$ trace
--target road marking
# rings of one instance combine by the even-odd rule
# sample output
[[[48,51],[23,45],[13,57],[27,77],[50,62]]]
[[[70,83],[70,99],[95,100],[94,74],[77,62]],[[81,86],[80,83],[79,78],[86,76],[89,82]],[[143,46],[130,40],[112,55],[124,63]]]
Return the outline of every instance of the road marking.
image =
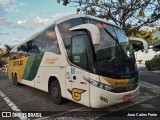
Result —
[[[155,93],[160,95],[160,86],[159,86],[152,84],[142,81],[141,81],[140,85],[141,83],[141,87],[145,87],[149,89],[151,91]]]
[[[117,108],[109,111],[112,111],[108,114],[111,114],[118,111],[125,109],[129,107],[131,107],[135,105],[139,104],[150,99],[157,97],[157,96],[152,97],[154,96],[147,98],[140,101],[136,102],[132,104],[127,105],[118,109]],[[96,117],[94,118],[96,119],[102,117],[103,115],[100,116]],[[103,114],[105,115],[107,114]]]
[[[132,102],[124,106],[123,104],[119,104],[119,107],[115,106],[112,107],[111,105],[110,108],[107,108],[107,111],[111,111],[107,114],[109,114],[122,110],[127,108],[141,103],[147,100],[157,97],[157,95],[153,96],[140,96],[140,98],[136,97],[138,98],[136,101],[132,103]],[[90,111],[91,109],[91,113],[93,111],[97,111],[95,110],[87,107],[83,107],[81,108],[76,109],[61,113],[49,116],[48,116],[40,119],[42,120],[47,119],[45,118],[50,119],[55,117],[58,118],[56,117],[60,118],[57,116],[63,116],[63,114],[71,113],[73,111],[85,110],[85,108],[86,108]],[[158,93],[158,92],[157,88],[158,90],[160,87],[155,85],[154,85],[141,81],[141,86],[143,87],[152,88],[156,88],[156,90],[151,90],[152,92],[154,91],[154,93]],[[104,114],[104,113],[100,115],[98,115],[97,117],[93,116],[95,117],[91,116],[87,118],[91,119],[96,119],[102,117],[103,115],[106,115],[106,113]],[[59,117],[63,119],[67,117]],[[84,116],[80,117],[78,118],[80,119]],[[71,116],[71,120],[73,119]]]
[[[40,118],[41,119],[36,119],[38,120],[53,119],[53,118],[56,119],[54,118],[59,119],[66,119],[69,117],[62,117],[63,115],[71,113],[75,111],[86,111],[95,112],[99,110],[97,109],[93,109],[89,107],[82,107],[80,108],[79,108],[68,111],[53,115]],[[120,105],[119,107],[115,106],[110,106],[110,107],[106,109],[102,108],[103,109],[107,111],[110,111],[109,114],[116,112],[120,110],[123,110],[124,109],[135,105],[150,99],[155,97],[157,96],[149,96],[146,98],[144,98],[139,101],[138,101],[134,103],[128,103],[130,104],[123,106],[125,105],[119,104]],[[102,114],[97,116],[96,118],[94,113],[93,116],[86,117],[89,119],[96,119],[104,115],[106,115],[106,113],[104,114],[103,112]],[[70,120],[74,120],[74,117],[70,117]],[[83,119],[83,115],[82,117],[78,117],[79,119]]]
[[[88,107],[80,107],[82,108],[78,108],[64,112],[53,115],[50,115],[56,117],[57,116],[69,113],[74,111],[78,111],[86,108]],[[49,115],[48,117],[50,117]]]
[[[21,110],[7,97],[0,89],[0,96],[4,99],[7,104],[15,113],[19,113],[22,114]],[[20,120],[30,120],[30,119],[26,117],[22,117],[18,116]]]
[[[78,108],[74,109],[64,112],[53,115],[40,118],[34,120],[43,120],[50,119],[54,117],[60,116],[64,114],[70,113],[74,111],[78,111],[86,108],[88,107],[80,107],[82,108]]]
[[[141,106],[143,106],[145,108],[151,109],[155,109],[156,107],[150,104],[141,104]]]

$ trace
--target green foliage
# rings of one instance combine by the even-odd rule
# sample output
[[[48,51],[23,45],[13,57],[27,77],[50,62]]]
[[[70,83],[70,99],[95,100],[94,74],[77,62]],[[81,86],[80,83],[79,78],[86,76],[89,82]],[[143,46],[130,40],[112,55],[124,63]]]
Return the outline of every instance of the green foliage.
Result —
[[[14,47],[9,45],[4,45],[5,49],[5,53],[4,51],[4,49],[3,51],[0,47],[0,67],[3,67],[6,63],[7,65],[7,58],[8,58],[10,54],[10,50]]]
[[[145,63],[147,70],[155,70],[160,69],[160,54],[158,58],[157,54],[156,56],[153,56],[155,57],[150,60],[147,60]]]
[[[151,35],[156,32],[158,31],[153,29],[154,30],[144,29],[142,30],[137,30],[133,31],[131,35],[128,37],[134,37],[141,38],[147,41],[149,45],[151,45],[155,42],[154,41],[158,39],[159,38],[155,38]],[[138,45],[140,44],[137,42],[133,42]]]
[[[75,7],[78,7],[77,13],[83,13],[96,16],[101,18],[105,18],[107,20],[111,20],[116,24],[122,27],[125,31],[128,36],[138,36],[142,38],[145,38],[149,44],[152,44],[155,39],[152,39],[152,36],[146,31],[140,31],[142,27],[155,27],[160,19],[160,0],[62,0],[64,5],[72,4],[72,6],[75,5]],[[143,34],[145,32],[144,36]],[[142,36],[141,34],[142,32]],[[148,33],[148,37],[147,35]]]
[[[0,63],[0,69],[3,65],[3,62],[1,60]]]
[[[63,5],[67,6],[66,5],[70,2],[67,0],[63,0]]]
[[[6,50],[6,51],[3,55],[3,57],[8,57],[10,54],[10,50],[14,47],[9,45],[4,45],[4,46]]]
[[[147,70],[151,70],[152,66],[151,68],[151,64],[150,60],[147,60],[145,63]]]
[[[4,66],[7,62],[7,59],[1,59],[0,62],[0,68]]]

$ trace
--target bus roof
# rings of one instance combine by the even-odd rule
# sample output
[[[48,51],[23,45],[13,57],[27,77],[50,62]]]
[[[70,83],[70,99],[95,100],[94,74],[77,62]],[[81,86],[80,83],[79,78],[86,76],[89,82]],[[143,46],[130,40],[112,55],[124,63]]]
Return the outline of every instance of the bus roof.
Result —
[[[68,15],[57,19],[50,24],[49,25],[38,32],[37,32],[31,36],[21,43],[14,47],[11,51],[11,52],[16,48],[17,48],[25,43],[29,41],[33,38],[34,38],[39,35],[44,31],[50,27],[54,25],[57,25],[65,21],[70,19],[84,17],[93,19],[107,23],[117,27],[121,28],[121,27],[112,23],[107,21],[104,19],[103,19],[96,17],[88,15],[82,14],[70,14],[72,15]]]
[[[84,17],[93,19],[107,23],[117,27],[122,28],[120,26],[116,25],[115,24],[108,21],[104,19],[93,16],[84,14],[70,14],[72,15],[68,15],[60,18],[56,20],[55,19],[55,24],[58,24],[67,20],[75,18]]]

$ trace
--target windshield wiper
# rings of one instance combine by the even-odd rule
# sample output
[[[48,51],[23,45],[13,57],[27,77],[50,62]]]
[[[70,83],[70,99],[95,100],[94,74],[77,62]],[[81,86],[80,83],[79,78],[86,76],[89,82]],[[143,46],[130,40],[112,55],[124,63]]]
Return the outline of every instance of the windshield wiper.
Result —
[[[104,29],[114,40],[115,40],[117,44],[115,45],[120,48],[119,50],[122,55],[122,61],[124,62],[122,62],[124,70],[125,72],[125,65],[126,67],[125,62],[125,54],[122,47],[119,42],[118,38],[117,38],[109,32],[106,28],[105,26]],[[102,25],[104,26],[103,23]],[[119,46],[117,46],[117,45],[118,45]]]
[[[107,27],[104,27],[104,30],[115,40],[117,44],[116,45],[118,44],[118,47],[119,45],[121,50],[123,57],[125,54],[122,47],[119,42],[120,41],[105,28]],[[102,25],[104,26],[103,23]]]
[[[119,42],[118,39],[107,30],[106,27],[104,27],[104,29],[116,42],[119,46]],[[104,25],[101,23],[103,26],[106,26]]]

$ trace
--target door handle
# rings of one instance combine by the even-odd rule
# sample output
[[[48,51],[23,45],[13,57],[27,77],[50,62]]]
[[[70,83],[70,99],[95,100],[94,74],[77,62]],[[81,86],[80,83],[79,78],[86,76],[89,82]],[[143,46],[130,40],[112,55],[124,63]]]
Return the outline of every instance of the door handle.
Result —
[[[73,79],[76,80],[76,76],[73,76]]]

